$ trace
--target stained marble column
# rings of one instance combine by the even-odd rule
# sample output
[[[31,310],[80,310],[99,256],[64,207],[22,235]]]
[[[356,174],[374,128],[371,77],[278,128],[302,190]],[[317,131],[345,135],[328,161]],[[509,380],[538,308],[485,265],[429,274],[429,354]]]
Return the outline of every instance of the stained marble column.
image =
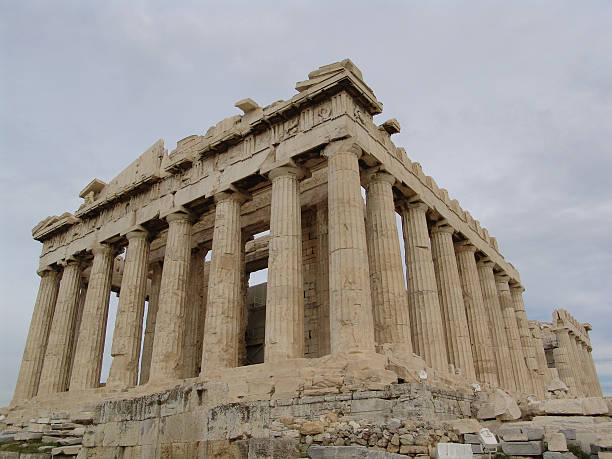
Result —
[[[383,172],[378,172],[369,176],[366,185],[366,214],[367,236],[373,307],[375,340],[377,344],[392,343],[403,352],[410,356],[412,349],[410,320],[397,226],[392,186],[396,179],[390,174]]]
[[[551,378],[550,370],[549,370],[542,339],[542,333],[540,328],[536,321],[529,322],[529,327],[532,339],[532,345],[535,351],[536,358],[538,369],[538,373],[545,391],[546,385],[550,382]]]
[[[205,249],[196,248],[192,250],[188,286],[187,304],[185,314],[184,353],[184,378],[198,377],[200,371],[201,355],[199,351],[202,346],[202,340],[198,333],[202,316],[201,311],[204,306],[204,302],[201,295],[202,291],[202,284],[204,280],[204,259],[208,250]]]
[[[110,297],[113,266],[115,251],[112,247],[106,244],[97,244],[92,250],[94,257],[91,269],[87,291],[84,303],[78,342],[76,349],[69,390],[74,391],[95,388],[99,387]]]
[[[329,249],[328,226],[328,210],[327,201],[323,201],[317,204],[316,213],[317,237],[317,264],[318,268],[316,281],[317,293],[319,304],[318,312],[319,324],[318,333],[319,357],[327,355],[331,352],[330,347],[330,320],[329,297]]]
[[[545,397],[545,387],[538,373],[538,367],[535,349],[532,344],[532,339],[523,299],[523,293],[525,289],[519,284],[513,283],[510,287],[510,291],[521,342],[530,380],[531,378],[532,388],[535,394],[541,397]]]
[[[574,396],[577,394],[576,386],[570,352],[570,338],[568,328],[562,326],[553,328],[553,331],[557,339],[557,346],[553,351],[554,361],[560,378],[568,387]]]
[[[37,393],[45,354],[55,308],[60,280],[60,272],[50,267],[39,271],[40,283],[24,351],[12,403],[13,404],[33,398]]]
[[[444,332],[438,294],[426,217],[427,205],[422,202],[405,204],[401,209],[405,247],[406,271],[412,341],[415,353],[423,357],[431,367],[444,371],[448,371],[448,359],[445,343]]]
[[[361,193],[360,176],[358,160],[362,152],[358,147],[340,143],[339,145],[333,144],[327,147],[324,154],[328,159],[328,196],[329,254],[330,330],[331,352],[344,352],[359,349],[373,351],[375,346],[371,291],[364,218],[364,205]]]
[[[438,296],[442,315],[449,361],[456,368],[461,369],[462,375],[469,381],[477,381],[475,372],[466,313],[457,263],[455,255],[453,240],[454,229],[450,225],[440,222],[431,229],[431,236],[432,254],[437,285]]]
[[[577,336],[570,331],[569,335],[570,341],[570,356],[574,373],[574,379],[576,383],[576,391],[579,396],[587,396],[587,392],[588,380],[583,370],[582,360],[582,356],[578,349]]]
[[[588,363],[591,369],[591,373],[593,388],[593,396],[598,397],[602,397],[603,395],[598,375],[596,369],[593,357],[592,356],[592,347],[588,345],[587,349]]]
[[[112,361],[108,380],[106,386],[116,388],[134,387],[138,382],[138,368],[140,355],[143,319],[148,275],[148,265],[150,245],[149,240],[149,234],[143,229],[126,233],[128,244],[125,257],[125,261],[111,350]]]
[[[70,366],[72,355],[72,343],[74,335],[79,290],[81,286],[81,278],[82,274],[79,262],[73,259],[65,261],[54,313],[39,384],[38,395],[46,395],[66,391],[68,386]]]
[[[501,387],[511,391],[517,390],[512,367],[507,335],[506,334],[504,318],[502,312],[493,271],[494,263],[487,259],[482,259],[477,264],[478,271],[481,288],[491,334],[493,348],[493,352],[496,362],[498,381]]]
[[[272,185],[268,271],[266,308],[264,362],[271,362],[294,358],[302,357],[304,352],[303,346],[304,336],[303,326],[304,304],[301,211],[298,181],[302,173],[297,167],[281,167],[271,171],[269,175]]]
[[[139,384],[144,384],[148,382],[150,373],[151,359],[152,354],[156,320],[159,302],[159,295],[161,284],[161,279],[163,266],[162,262],[154,262],[151,267],[151,280],[149,297],[148,302],[145,333],[143,343],[141,361],[141,366]]]
[[[499,385],[497,375],[496,362],[493,354],[491,334],[488,325],[488,320],[479,279],[475,257],[476,247],[464,241],[455,245],[455,252],[468,324],[473,358],[477,380],[495,387]]]
[[[204,332],[201,371],[201,376],[206,377],[219,369],[237,366],[239,336],[243,289],[242,284],[242,265],[241,254],[244,250],[241,230],[240,217],[241,205],[244,201],[243,194],[224,192],[215,196],[216,207],[211,260],[208,287],[208,294]]]
[[[531,393],[533,390],[526,363],[526,360],[521,341],[512,298],[509,286],[509,276],[502,274],[495,274],[495,280],[500,304],[502,311],[507,339],[510,353],[512,368],[517,390],[527,394]]]
[[[185,316],[191,255],[191,239],[192,227],[191,216],[183,212],[175,212],[165,217],[169,225],[161,281],[158,307],[150,370],[149,383],[181,379],[184,377],[184,348]]]

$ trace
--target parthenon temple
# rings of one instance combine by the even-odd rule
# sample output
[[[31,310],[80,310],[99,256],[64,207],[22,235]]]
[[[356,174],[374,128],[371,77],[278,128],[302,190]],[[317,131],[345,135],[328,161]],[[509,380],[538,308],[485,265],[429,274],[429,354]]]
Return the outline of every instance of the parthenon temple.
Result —
[[[94,178],[80,193],[83,202],[77,211],[45,218],[31,232],[42,245],[39,269],[40,282],[12,404],[14,409],[83,400],[104,401],[153,393],[187,384],[223,382],[230,385],[228,400],[256,400],[264,388],[268,399],[292,393],[311,396],[360,389],[378,390],[385,385],[419,380],[468,392],[502,390],[516,398],[601,397],[602,393],[591,352],[590,325],[578,321],[563,309],[554,310],[552,323],[528,320],[519,272],[502,254],[497,241],[469,212],[390,139],[401,130],[395,118],[376,125],[373,119],[383,108],[359,70],[349,59],[318,68],[296,85],[297,95],[264,107],[248,98],[234,104],[243,113],[223,120],[205,132],[181,139],[169,154],[160,139],[108,183]],[[108,380],[100,381],[111,293],[118,295]],[[267,284],[248,286],[251,273],[267,268]],[[337,380],[329,368],[344,368]],[[356,370],[347,369],[353,362],[366,362]]]

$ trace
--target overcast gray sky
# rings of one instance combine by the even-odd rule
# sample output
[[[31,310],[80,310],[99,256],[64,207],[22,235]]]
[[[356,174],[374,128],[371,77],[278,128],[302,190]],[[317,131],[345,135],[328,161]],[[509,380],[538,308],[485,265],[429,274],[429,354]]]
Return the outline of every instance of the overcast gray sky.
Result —
[[[529,319],[550,320],[553,308],[565,307],[580,320],[593,323],[594,354],[605,392],[612,393],[612,318],[610,313],[612,249],[612,140],[612,3],[603,1],[463,2],[395,2],[325,1],[279,2],[17,1],[0,0],[0,196],[2,208],[0,278],[1,293],[0,350],[0,406],[10,402],[39,281],[36,271],[41,244],[31,239],[31,228],[45,217],[79,208],[78,192],[94,177],[109,181],[156,140],[163,137],[170,151],[182,137],[203,132],[218,121],[239,112],[232,105],[247,96],[264,105],[293,96],[295,83],[316,67],[348,57],[354,61],[385,108],[378,122],[394,117],[402,124],[402,132],[394,137],[395,144],[405,147],[411,160],[417,161],[497,238],[502,252],[521,272]]]

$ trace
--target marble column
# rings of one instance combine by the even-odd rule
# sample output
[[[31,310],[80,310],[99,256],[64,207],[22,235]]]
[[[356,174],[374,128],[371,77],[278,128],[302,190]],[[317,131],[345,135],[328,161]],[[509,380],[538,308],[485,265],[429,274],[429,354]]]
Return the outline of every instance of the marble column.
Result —
[[[142,349],[141,364],[139,383],[141,385],[147,383],[149,379],[152,353],[155,333],[155,327],[159,301],[159,295],[161,283],[162,270],[163,266],[162,262],[154,262],[151,267],[151,279],[150,290],[147,309],[146,326]]]
[[[143,319],[148,275],[148,265],[150,246],[148,233],[142,229],[126,233],[128,244],[125,257],[124,268],[111,350],[112,360],[110,371],[106,386],[116,388],[126,388],[135,386],[138,382],[138,368],[140,355]]]
[[[593,396],[598,397],[602,397],[603,395],[598,375],[596,369],[593,357],[592,356],[592,347],[588,345],[587,349],[588,363],[591,369],[592,380],[593,388]]]
[[[233,367],[237,366],[237,347],[238,349],[243,286],[241,270],[242,266],[241,254],[244,250],[242,238],[240,221],[241,205],[244,201],[244,196],[237,193],[222,192],[215,196],[216,207],[211,260],[208,287],[208,294],[204,330],[201,371],[201,376],[206,377],[220,369]]]
[[[466,313],[457,263],[455,255],[453,240],[454,229],[444,222],[440,222],[431,230],[431,238],[432,254],[437,285],[438,296],[441,310],[446,341],[446,345],[449,361],[456,369],[461,369],[461,373],[468,381],[475,382],[476,378]]]
[[[510,285],[510,291],[520,338],[529,376],[531,380],[533,390],[535,394],[541,397],[545,397],[545,388],[542,381],[539,377],[538,368],[535,349],[532,345],[532,339],[523,299],[523,293],[525,289],[521,284],[514,284]]]
[[[316,212],[317,238],[317,264],[318,268],[316,280],[317,294],[319,305],[318,312],[319,324],[318,331],[319,357],[327,355],[331,352],[330,345],[330,320],[329,297],[329,250],[328,227],[328,211],[327,200],[317,203]]]
[[[502,309],[505,330],[511,359],[511,363],[517,390],[526,394],[530,394],[533,390],[526,363],[526,360],[521,341],[512,298],[509,286],[509,276],[502,274],[496,274],[495,279],[500,305]]]
[[[68,386],[70,365],[72,357],[72,343],[74,335],[79,290],[81,286],[81,278],[82,274],[79,262],[73,258],[65,262],[47,345],[39,384],[38,395],[46,395],[66,391]]]
[[[303,357],[303,337],[304,294],[303,283],[301,211],[298,181],[302,173],[297,167],[280,167],[269,172],[269,178],[272,183],[268,271],[265,328],[264,362],[282,361],[287,359]]]
[[[88,290],[87,279],[83,278],[81,280],[81,286],[78,297],[75,322],[72,340],[71,357],[68,373],[68,381],[71,381],[72,374],[76,353],[77,345],[79,340],[80,330],[84,306],[87,293]],[[70,385],[68,385],[67,390],[70,390]]]
[[[483,298],[488,319],[489,329],[491,333],[493,353],[496,361],[497,375],[500,387],[513,391],[517,390],[514,378],[504,320],[498,295],[493,270],[494,263],[488,259],[482,259],[477,264],[479,277]]]
[[[74,391],[95,388],[99,387],[110,297],[113,266],[115,251],[112,247],[106,244],[98,244],[91,250],[94,256],[83,310],[78,342],[76,349],[69,390]]]
[[[588,380],[583,370],[582,357],[578,350],[578,342],[577,344],[578,337],[570,331],[569,338],[570,336],[570,356],[572,363],[572,367],[574,371],[574,379],[576,383],[576,391],[579,396],[587,396],[587,392]]]
[[[188,286],[188,292],[185,315],[184,352],[184,378],[198,377],[200,370],[201,357],[199,350],[202,346],[201,338],[198,334],[201,317],[201,311],[203,307],[203,301],[201,296],[202,288],[202,284],[204,280],[203,271],[204,259],[208,250],[196,248],[192,250]]]
[[[567,385],[570,390],[570,393],[575,396],[577,394],[576,387],[570,354],[570,337],[568,328],[562,326],[553,328],[553,331],[557,339],[557,346],[553,351],[555,366],[562,381]]]
[[[13,404],[33,398],[37,393],[46,349],[54,313],[60,280],[60,273],[50,266],[38,272],[41,279],[32,317],[15,390],[12,403]]]
[[[396,179],[390,174],[383,172],[376,172],[368,177],[368,182],[366,186],[366,212],[367,238],[373,307],[375,340],[377,344],[392,343],[402,352],[409,356],[412,352],[410,321],[401,254],[396,219],[394,200],[392,186]]]
[[[586,350],[586,346],[582,339],[577,339],[576,346],[577,344],[577,352],[579,360],[581,373],[582,373],[583,391],[583,395],[586,397],[591,397],[596,396],[594,391],[592,371],[588,360],[588,355]]]
[[[401,210],[403,225],[403,233],[405,245],[406,271],[412,341],[415,353],[423,357],[429,366],[445,372],[448,371],[448,359],[445,343],[444,332],[438,294],[426,217],[427,205],[422,202],[405,204]]]
[[[330,345],[332,353],[359,350],[374,351],[375,347],[371,292],[364,217],[364,202],[361,194],[360,175],[358,160],[362,152],[358,147],[340,143],[340,145],[332,144],[326,148],[325,155],[328,159],[328,207],[329,243]]]
[[[149,382],[161,382],[180,379],[184,378],[184,350],[185,316],[191,255],[191,239],[192,227],[191,216],[183,212],[176,212],[166,216],[166,220],[169,224],[161,282],[151,363]]]
[[[544,394],[546,391],[546,385],[550,382],[551,378],[550,371],[548,367],[548,363],[546,357],[542,339],[542,333],[540,328],[536,321],[528,322],[532,338],[532,345],[535,351],[536,358],[538,369],[538,373],[542,382],[541,384],[544,388]]]
[[[495,387],[499,386],[497,375],[496,361],[493,354],[491,334],[488,325],[488,320],[479,279],[475,256],[476,248],[471,244],[464,242],[455,245],[455,252],[461,285],[471,343],[474,365],[478,381]]]

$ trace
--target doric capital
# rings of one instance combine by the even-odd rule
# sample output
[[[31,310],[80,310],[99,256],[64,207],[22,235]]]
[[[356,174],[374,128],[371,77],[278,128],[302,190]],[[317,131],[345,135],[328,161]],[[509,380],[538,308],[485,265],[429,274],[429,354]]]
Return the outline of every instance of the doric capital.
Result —
[[[407,209],[412,209],[420,211],[424,213],[429,209],[429,207],[425,202],[418,200],[420,201],[416,201],[408,202],[402,205]]]
[[[134,229],[128,232],[126,235],[127,240],[130,241],[134,239],[146,239],[149,237],[149,233],[143,228],[139,229]],[[170,215],[174,215],[175,214],[171,214],[166,217],[167,220]]]
[[[116,254],[117,250],[112,245],[104,243],[96,243],[92,246],[91,251],[95,258],[95,256],[97,256],[102,255],[100,256],[109,255],[113,256]]]
[[[321,155],[328,158],[337,154],[344,153],[353,153],[359,159],[363,153],[363,150],[355,143],[353,139],[345,139],[347,140],[338,141],[329,143],[324,149]]]
[[[477,266],[480,267],[486,267],[492,269],[495,265],[495,263],[487,257],[484,257],[477,262]]]
[[[216,204],[226,201],[235,201],[242,204],[248,200],[248,196],[243,193],[239,192],[234,192],[227,190],[229,191],[223,191],[218,193],[214,195],[214,200]]]
[[[447,221],[443,219],[435,223],[432,228],[431,231],[432,234],[439,233],[447,233],[452,235],[455,231],[455,230]]]
[[[510,286],[511,289],[519,293],[523,293],[525,290],[525,289],[522,284],[518,283],[511,283]]]
[[[305,170],[297,166],[287,165],[285,166],[281,166],[271,170],[268,174],[269,180],[273,182],[277,178],[289,176],[290,177],[294,177],[297,181],[306,176]]]
[[[506,273],[502,272],[494,274],[495,280],[498,283],[508,284],[510,278]]]
[[[57,276],[59,275],[59,272],[55,267],[48,265],[37,270],[37,273],[40,277]]]
[[[187,221],[191,222],[192,220],[192,215],[186,212],[180,211],[169,214],[165,218],[166,220],[169,224],[173,222],[180,221]]]
[[[387,183],[393,186],[396,181],[395,177],[391,174],[378,168],[373,168],[362,173],[361,178],[361,182],[363,187],[367,188],[370,184],[378,182]]]
[[[461,241],[454,244],[455,250],[456,253],[460,253],[467,252],[474,254],[475,254],[478,249],[469,241],[465,240]]]

